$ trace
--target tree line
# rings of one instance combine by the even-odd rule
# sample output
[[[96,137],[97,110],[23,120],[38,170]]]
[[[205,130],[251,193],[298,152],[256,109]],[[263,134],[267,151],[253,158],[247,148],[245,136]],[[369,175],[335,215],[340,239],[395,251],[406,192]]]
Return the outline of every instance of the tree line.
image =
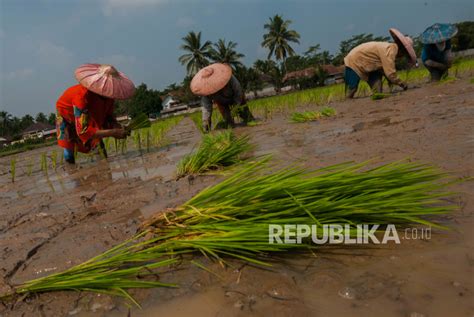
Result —
[[[265,23],[261,46],[269,51],[265,60],[259,59],[249,66],[244,65],[241,60],[245,55],[237,50],[237,43],[226,39],[219,39],[214,43],[207,40],[203,40],[201,32],[190,31],[187,35],[182,38],[183,43],[179,48],[185,53],[177,59],[186,68],[186,75],[181,83],[172,83],[162,90],[155,90],[150,88],[144,83],[137,86],[136,93],[131,99],[117,102],[116,113],[134,116],[139,113],[145,113],[149,115],[159,115],[162,109],[162,101],[169,93],[184,103],[196,101],[197,97],[192,94],[189,87],[192,77],[202,68],[214,62],[228,63],[233,69],[234,75],[238,78],[246,92],[256,92],[267,86],[272,86],[278,93],[285,83],[284,78],[287,73],[312,67],[316,69],[315,75],[310,78],[299,79],[289,83],[301,88],[307,88],[322,85],[327,75],[320,66],[328,64],[343,65],[343,59],[353,48],[363,43],[371,41],[387,41],[391,38],[384,36],[376,36],[370,33],[358,34],[340,42],[338,52],[333,56],[329,51],[321,49],[320,44],[316,43],[308,47],[304,54],[297,54],[292,45],[299,45],[300,34],[291,28],[292,21],[284,18],[280,15],[274,15]],[[0,136],[14,137],[34,122],[55,123],[55,114],[51,113],[47,116],[43,113],[38,113],[34,119],[30,114],[19,118],[0,110]],[[474,48],[474,21],[455,23],[459,31],[452,41],[453,52]],[[419,57],[423,46],[420,40],[420,36],[415,36],[414,41],[415,51]],[[405,67],[403,63],[397,66]]]

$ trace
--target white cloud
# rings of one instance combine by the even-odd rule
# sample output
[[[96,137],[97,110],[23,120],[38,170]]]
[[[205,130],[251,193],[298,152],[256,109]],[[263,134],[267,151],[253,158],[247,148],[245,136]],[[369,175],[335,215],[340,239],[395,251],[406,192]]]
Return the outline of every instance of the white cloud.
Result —
[[[176,22],[176,26],[183,28],[188,28],[194,25],[195,25],[195,21],[190,17],[180,17]]]
[[[10,80],[22,80],[31,77],[34,72],[33,69],[29,68],[23,68],[25,69],[20,69],[6,73],[5,75],[5,79]]]
[[[46,40],[42,40],[37,43],[37,51],[40,61],[45,64],[62,66],[67,65],[71,63],[73,57],[73,53],[66,48],[62,46],[58,45]]]
[[[146,7],[164,4],[170,1],[168,0],[103,0],[103,11],[106,16],[111,16],[115,14],[120,14],[120,15],[129,13],[130,10],[140,9]]]

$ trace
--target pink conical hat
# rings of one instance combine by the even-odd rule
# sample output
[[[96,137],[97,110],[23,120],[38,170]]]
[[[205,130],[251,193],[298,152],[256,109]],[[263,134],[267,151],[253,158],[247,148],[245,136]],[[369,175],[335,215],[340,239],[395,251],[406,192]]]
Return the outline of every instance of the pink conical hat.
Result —
[[[409,37],[408,36],[404,36],[401,32],[394,28],[390,28],[389,31],[392,37],[397,44],[401,44],[405,49],[405,50],[409,57],[412,64],[415,64],[417,59],[416,54],[414,50],[413,44],[413,40]]]
[[[201,96],[207,96],[215,93],[222,89],[229,81],[232,75],[232,71],[231,67],[225,64],[215,63],[201,69],[193,78],[190,85],[191,91],[195,94]]]
[[[75,70],[75,77],[79,82],[83,86],[89,90],[99,95],[114,99],[127,99],[134,95],[135,89],[133,82],[111,65],[103,64],[83,64]]]

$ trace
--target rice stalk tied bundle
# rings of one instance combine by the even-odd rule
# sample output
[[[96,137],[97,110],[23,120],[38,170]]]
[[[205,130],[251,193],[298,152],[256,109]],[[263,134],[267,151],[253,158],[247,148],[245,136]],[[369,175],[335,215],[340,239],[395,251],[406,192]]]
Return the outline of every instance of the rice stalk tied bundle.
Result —
[[[15,293],[29,293],[60,290],[83,290],[123,296],[134,302],[125,289],[164,286],[171,285],[142,278],[154,268],[177,264],[177,256],[197,252],[225,264],[226,258],[235,258],[260,265],[271,265],[268,256],[273,253],[317,247],[306,241],[301,244],[269,244],[269,225],[301,224],[312,225],[339,224],[354,227],[361,224],[398,225],[415,224],[441,226],[425,218],[449,212],[456,207],[448,204],[446,198],[454,195],[445,188],[454,181],[447,175],[428,165],[403,161],[383,165],[369,169],[368,163],[354,164],[340,164],[316,170],[310,170],[296,166],[272,171],[268,157],[249,164],[222,182],[204,190],[179,207],[159,214],[145,225],[144,231],[131,239],[88,261],[63,272],[28,282],[16,288]]]
[[[249,151],[253,148],[249,141],[249,136],[244,136],[236,137],[230,129],[226,131],[204,135],[198,149],[181,159],[177,165],[177,177],[180,178],[190,174],[199,174],[211,170],[232,165],[240,162],[243,154]]]
[[[151,123],[147,115],[143,113],[140,113],[131,120],[125,127],[125,128],[129,133],[133,130],[141,129],[143,128],[147,128],[151,126]]]

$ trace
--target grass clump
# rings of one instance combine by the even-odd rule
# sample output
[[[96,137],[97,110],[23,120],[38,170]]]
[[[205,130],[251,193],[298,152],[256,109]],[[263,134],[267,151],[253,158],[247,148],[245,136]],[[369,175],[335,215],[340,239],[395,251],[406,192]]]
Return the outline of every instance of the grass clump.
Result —
[[[453,195],[445,190],[452,180],[447,175],[428,165],[404,161],[387,164],[374,168],[369,168],[367,163],[357,164],[340,164],[316,170],[311,170],[296,166],[273,171],[268,158],[248,164],[224,181],[204,190],[179,207],[164,213],[160,213],[145,225],[142,233],[102,254],[86,262],[59,273],[27,282],[15,289],[15,293],[32,293],[59,290],[83,290],[123,296],[136,303],[126,291],[132,288],[143,288],[173,285],[151,279],[149,275],[157,268],[176,264],[181,255],[189,253],[201,253],[224,264],[228,256],[259,265],[270,265],[266,258],[269,254],[317,247],[306,240],[299,244],[291,243],[269,244],[269,225],[302,224],[319,226],[334,224],[348,225],[353,229],[362,224],[430,225],[440,227],[425,217],[450,212],[456,206],[447,204],[447,198]]]
[[[177,177],[179,178],[191,174],[199,174],[210,170],[232,165],[241,161],[242,154],[251,150],[252,146],[249,142],[249,137],[247,136],[236,137],[234,133],[230,130],[204,135],[198,149],[186,156],[177,163]]]

